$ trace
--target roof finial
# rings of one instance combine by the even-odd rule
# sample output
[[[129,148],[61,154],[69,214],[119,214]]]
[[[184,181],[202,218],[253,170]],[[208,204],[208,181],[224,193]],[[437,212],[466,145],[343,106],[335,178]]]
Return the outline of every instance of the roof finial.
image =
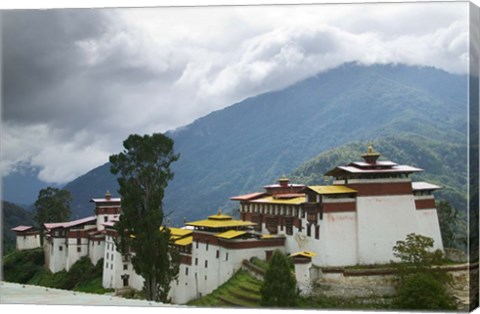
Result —
[[[221,216],[222,215],[222,211],[221,207],[219,207],[217,213],[218,216]]]
[[[105,199],[110,200],[111,199],[111,195],[108,189],[105,194]]]
[[[380,155],[380,153],[374,151],[372,143],[370,141],[367,151],[368,152],[362,155],[362,156],[367,163],[375,164]]]

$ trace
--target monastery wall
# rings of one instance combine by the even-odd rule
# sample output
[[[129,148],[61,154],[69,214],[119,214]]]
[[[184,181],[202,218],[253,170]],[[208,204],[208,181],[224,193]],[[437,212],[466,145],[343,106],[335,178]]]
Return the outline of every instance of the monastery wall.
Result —
[[[60,271],[66,269],[67,261],[67,255],[66,242],[64,238],[51,238],[52,243],[47,243],[46,245],[51,247],[49,248],[50,255],[48,267],[53,274]]]
[[[16,249],[19,250],[27,250],[37,248],[41,247],[40,246],[40,236],[37,234],[30,234],[28,235],[17,235],[16,240]]]
[[[358,264],[380,264],[387,263],[394,259],[392,252],[392,248],[396,245],[396,241],[405,239],[408,234],[413,233],[421,233],[416,220],[417,216],[413,195],[395,195],[378,197],[374,196],[357,198],[357,206],[358,256]]]
[[[443,250],[443,246],[437,212],[435,208],[431,209],[424,209],[416,211],[417,218],[417,222],[419,227],[419,234],[432,238],[434,241],[434,249],[438,249]]]
[[[89,244],[88,253],[89,251],[89,257],[93,265],[96,265],[99,260],[103,258],[104,258],[105,245],[105,241],[101,240],[91,240]]]

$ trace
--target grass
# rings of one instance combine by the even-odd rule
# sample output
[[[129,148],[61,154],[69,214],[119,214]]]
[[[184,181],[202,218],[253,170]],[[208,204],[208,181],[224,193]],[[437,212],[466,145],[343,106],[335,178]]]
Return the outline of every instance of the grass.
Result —
[[[205,307],[260,307],[260,289],[262,282],[256,279],[245,270],[239,270],[226,282],[211,293],[203,297],[189,302],[188,305],[194,306]]]

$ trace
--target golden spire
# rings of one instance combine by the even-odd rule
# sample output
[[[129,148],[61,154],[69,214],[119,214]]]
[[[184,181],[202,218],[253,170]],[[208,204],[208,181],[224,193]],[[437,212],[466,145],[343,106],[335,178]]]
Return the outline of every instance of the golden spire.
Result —
[[[219,207],[217,212],[217,216],[222,216],[222,211],[221,207]]]

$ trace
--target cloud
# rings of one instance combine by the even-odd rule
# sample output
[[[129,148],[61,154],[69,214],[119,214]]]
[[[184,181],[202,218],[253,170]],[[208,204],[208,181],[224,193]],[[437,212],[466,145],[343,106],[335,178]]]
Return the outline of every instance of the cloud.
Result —
[[[3,99],[2,166],[3,175],[16,171],[18,165],[27,163],[40,169],[40,179],[49,182],[64,183],[107,161],[108,155],[119,151],[123,140],[131,133],[148,133],[171,130],[189,123],[199,117],[259,93],[280,89],[317,73],[351,61],[366,63],[403,63],[438,67],[454,73],[466,73],[468,61],[468,6],[461,3],[409,4],[227,7],[202,7],[143,9],[87,9],[4,11],[2,18]]]

